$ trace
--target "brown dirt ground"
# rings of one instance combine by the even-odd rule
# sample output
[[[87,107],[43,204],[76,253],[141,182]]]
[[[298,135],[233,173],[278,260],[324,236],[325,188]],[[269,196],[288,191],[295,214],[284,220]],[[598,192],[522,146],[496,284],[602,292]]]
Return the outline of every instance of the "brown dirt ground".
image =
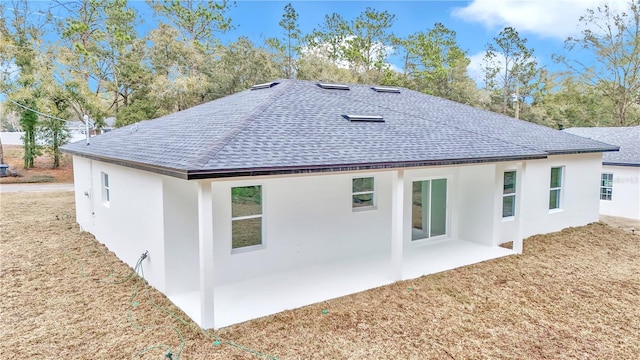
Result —
[[[53,169],[53,160],[51,156],[44,154],[36,158],[34,162],[34,168],[28,169],[24,169],[23,164],[23,147],[19,145],[3,145],[4,159],[12,172],[16,172],[19,176],[10,176],[0,178],[0,184],[17,183],[31,183],[46,182],[69,183],[73,183],[73,174],[72,157],[67,154],[63,154],[60,167],[57,169]]]
[[[387,286],[205,333],[201,331],[190,321],[182,324],[167,312],[186,317],[159,292],[139,285],[136,293],[136,278],[124,278],[131,270],[88,233],[81,232],[75,222],[73,193],[21,193],[1,194],[0,289],[0,358],[22,359],[37,358],[121,359],[125,358],[166,359],[170,350],[172,359],[259,359],[251,350],[280,359],[635,359],[640,352],[640,236],[599,223],[526,239],[523,255],[507,257]],[[151,301],[167,310],[158,309]]]

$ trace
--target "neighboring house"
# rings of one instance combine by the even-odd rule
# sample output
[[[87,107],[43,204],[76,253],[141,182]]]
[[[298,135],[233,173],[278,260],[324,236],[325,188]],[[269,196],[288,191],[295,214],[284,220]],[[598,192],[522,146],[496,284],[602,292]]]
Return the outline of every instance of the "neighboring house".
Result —
[[[91,144],[70,144],[63,148],[74,158],[77,222],[132,267],[147,249],[150,256],[143,261],[145,278],[204,328],[216,328],[406,279],[521,252],[525,237],[598,221],[599,172],[603,151],[616,151],[617,147],[410,90],[360,85],[317,84],[309,81],[280,80],[159,118],[127,126],[91,139]],[[513,240],[513,250],[497,246]]]
[[[619,152],[604,153],[601,173],[600,196],[600,213],[604,215],[623,217],[640,220],[640,126],[633,127],[606,127],[570,128],[563,131],[577,135],[620,146]]]

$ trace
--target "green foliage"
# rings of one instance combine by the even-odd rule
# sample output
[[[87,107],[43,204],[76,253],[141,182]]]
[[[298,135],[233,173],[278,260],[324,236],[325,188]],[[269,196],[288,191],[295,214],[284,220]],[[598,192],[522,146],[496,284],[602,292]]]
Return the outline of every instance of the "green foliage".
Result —
[[[564,56],[557,57],[558,61],[564,63],[576,76],[576,80],[589,87],[611,103],[616,126],[640,125],[640,0],[628,0],[625,12],[615,13],[608,4],[589,10],[580,19],[582,31],[580,36],[568,38],[565,43],[567,50],[572,51],[588,52],[596,59],[595,64],[585,65],[580,58],[568,58]]]
[[[214,47],[217,42],[215,36],[216,33],[223,33],[233,28],[231,18],[226,16],[226,12],[230,10],[231,2],[225,0],[221,1],[176,0],[147,0],[151,7],[159,14],[168,18],[173,24],[175,28],[180,30],[185,40],[192,42],[197,47],[208,50]]]
[[[285,7],[282,19],[279,23],[280,27],[285,31],[286,48],[287,52],[286,61],[286,67],[285,76],[288,78],[293,78],[294,70],[294,58],[298,53],[300,48],[298,43],[301,36],[301,32],[298,23],[298,15],[290,2]]]
[[[533,54],[533,50],[526,47],[527,39],[521,38],[518,32],[512,27],[505,27],[487,46],[484,60],[486,65],[484,69],[487,83],[487,88],[498,92],[502,102],[501,112],[507,115],[508,101],[513,93],[516,101],[520,101],[524,96],[528,95],[532,80],[535,76],[537,71],[537,63],[534,59]]]
[[[54,158],[53,168],[58,168],[60,165],[61,152],[60,147],[68,142],[70,135],[68,128],[66,126],[66,122],[57,119],[45,118],[40,123],[37,129],[37,139],[44,145],[42,146],[46,153],[50,154]]]
[[[387,66],[388,51],[392,48],[393,37],[390,31],[396,16],[386,11],[379,11],[369,7],[366,10],[350,21],[345,20],[341,15],[335,13],[330,16],[325,16],[325,20],[319,29],[315,30],[304,38],[308,46],[308,51],[316,56],[322,56],[335,63],[345,63],[360,82],[378,82],[382,79],[382,75]]]
[[[369,7],[349,20],[336,13],[325,15],[324,20],[311,33],[303,34],[299,27],[300,18],[291,2],[285,5],[279,23],[281,34],[258,46],[243,36],[223,46],[216,37],[233,27],[229,13],[232,3],[227,1],[169,0],[146,0],[163,20],[144,37],[138,33],[143,20],[128,0],[57,0],[52,4],[64,18],[28,16],[30,1],[16,0],[11,8],[0,2],[0,68],[14,70],[1,76],[0,89],[11,99],[64,119],[82,119],[85,113],[100,126],[104,117],[115,116],[117,127],[153,118],[246,89],[253,85],[282,77],[331,82],[380,84],[404,87],[467,104],[515,115],[518,108],[522,118],[552,127],[604,125],[630,125],[640,123],[640,79],[639,0],[629,0],[625,14],[616,14],[606,6],[591,10],[580,20],[583,30],[580,36],[566,40],[569,51],[579,48],[592,53],[598,62],[594,67],[583,67],[578,57],[556,57],[573,71],[573,75],[550,74],[538,68],[532,50],[514,28],[505,28],[487,45],[486,68],[487,89],[479,89],[467,74],[468,56],[456,41],[456,32],[439,23],[400,39],[393,36],[394,14]],[[60,123],[36,116],[36,128],[54,149],[65,137],[58,130]],[[402,70],[397,71],[387,64],[392,51],[402,55]],[[34,116],[9,103],[7,108],[28,122]],[[59,41],[41,41],[54,25]],[[509,102],[515,94],[519,102]]]
[[[24,132],[23,140],[24,148],[24,168],[32,168],[34,165],[34,158],[41,154],[41,153],[36,141],[36,128],[38,121],[38,116],[34,111],[22,109],[20,119],[20,124]],[[33,109],[36,104],[32,101],[23,101],[22,105]]]
[[[426,93],[464,103],[473,104],[475,95],[475,85],[465,71],[470,62],[465,53],[458,45],[456,39],[456,33],[440,23],[436,23],[433,28],[426,32],[418,32],[410,35],[404,39],[396,39],[395,43],[398,48],[402,49],[404,62],[404,79],[397,79],[397,85],[409,87]],[[385,82],[394,82],[387,76]]]

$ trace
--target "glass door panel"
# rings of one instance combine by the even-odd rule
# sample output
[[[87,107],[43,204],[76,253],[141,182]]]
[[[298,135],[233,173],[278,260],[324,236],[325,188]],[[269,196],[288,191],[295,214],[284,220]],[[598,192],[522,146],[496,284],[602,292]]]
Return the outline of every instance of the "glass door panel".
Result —
[[[412,240],[421,240],[436,236],[445,235],[447,222],[446,207],[447,179],[436,179],[413,182],[412,189]]]

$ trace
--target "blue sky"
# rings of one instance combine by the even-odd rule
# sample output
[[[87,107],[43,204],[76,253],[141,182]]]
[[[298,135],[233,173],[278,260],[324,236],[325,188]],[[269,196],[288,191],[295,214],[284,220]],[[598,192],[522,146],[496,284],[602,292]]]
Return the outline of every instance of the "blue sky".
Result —
[[[601,0],[484,0],[462,1],[457,0],[441,1],[300,1],[291,1],[299,16],[299,24],[304,34],[321,24],[326,14],[337,12],[347,19],[354,18],[368,6],[381,11],[386,10],[396,16],[394,25],[392,30],[396,36],[402,37],[418,31],[424,31],[432,27],[434,23],[440,22],[457,33],[457,40],[472,61],[469,71],[476,76],[487,44],[506,26],[513,26],[518,30],[521,36],[527,38],[529,47],[534,48],[536,58],[541,65],[557,71],[560,67],[551,60],[551,54],[560,54],[564,52],[563,44],[566,38],[579,32],[578,19],[589,8],[595,8],[601,4]],[[245,1],[239,0],[229,14],[237,28],[225,35],[225,38],[233,40],[239,36],[246,36],[258,43],[268,37],[280,35],[281,31],[278,25],[287,1]],[[625,4],[625,0],[611,0],[612,7],[619,8]]]
[[[469,70],[471,77],[479,77],[479,69],[486,45],[506,26],[513,26],[518,30],[521,36],[527,38],[529,47],[534,49],[539,64],[553,70],[561,69],[551,59],[551,54],[562,54],[564,41],[568,36],[578,33],[578,18],[585,13],[587,8],[594,8],[601,4],[603,0],[478,0],[464,1],[458,0],[438,1],[319,1],[298,0],[291,2],[299,15],[299,24],[303,33],[307,33],[322,23],[325,15],[335,12],[339,13],[346,19],[353,19],[368,6],[380,11],[386,10],[396,16],[392,30],[395,35],[402,37],[418,31],[424,31],[432,27],[434,23],[440,22],[457,33],[457,40],[472,61]],[[244,35],[257,44],[262,44],[265,38],[281,35],[282,30],[278,25],[287,1],[254,1],[238,0],[229,13],[236,28],[221,36],[222,41],[227,43]],[[131,4],[137,8],[145,22],[140,29],[143,34],[154,27],[158,18],[151,16],[151,11],[143,0],[130,0]],[[53,3],[44,1],[30,1],[34,8],[45,10]],[[627,0],[608,0],[613,8],[622,8]],[[392,57],[391,64],[396,61]]]

